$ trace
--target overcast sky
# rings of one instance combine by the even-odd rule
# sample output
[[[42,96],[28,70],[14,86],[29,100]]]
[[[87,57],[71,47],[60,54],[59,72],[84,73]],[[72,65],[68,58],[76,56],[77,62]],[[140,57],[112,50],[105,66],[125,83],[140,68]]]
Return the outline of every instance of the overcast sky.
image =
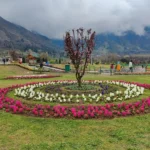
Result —
[[[12,22],[20,25],[30,30],[36,31],[51,38],[62,38],[64,33],[70,29],[82,27],[87,28],[91,28],[98,33],[107,32],[114,32],[112,33],[120,34],[128,30],[132,30],[139,34],[143,34],[145,30],[143,30],[145,26],[150,26],[150,0],[0,0],[0,16]]]

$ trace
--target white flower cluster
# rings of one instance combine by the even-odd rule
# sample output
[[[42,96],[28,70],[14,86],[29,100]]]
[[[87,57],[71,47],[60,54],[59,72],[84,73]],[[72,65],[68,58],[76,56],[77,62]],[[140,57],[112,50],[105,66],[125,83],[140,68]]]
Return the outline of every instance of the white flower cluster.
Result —
[[[11,76],[16,78],[27,77],[40,77],[49,76],[47,74],[44,74],[40,75],[19,75],[15,76],[17,75],[13,76]]]
[[[121,91],[117,91],[114,93],[110,93],[110,97],[107,97],[106,100],[109,101],[114,101],[118,100],[116,101],[120,100],[120,101],[129,99],[135,97],[136,97],[143,94],[144,92],[144,88],[142,87],[140,87],[134,84],[124,83],[124,82],[108,81],[103,81],[109,84],[112,84],[124,87],[125,88],[127,89],[123,92]],[[120,95],[119,97],[116,95]]]
[[[25,86],[15,89],[15,95],[18,96],[23,97],[27,99],[37,100],[42,101],[57,102],[64,103],[69,102],[67,103],[74,102],[78,103],[81,102],[98,102],[103,101],[108,102],[117,101],[121,101],[126,100],[131,98],[136,97],[144,93],[144,88],[142,87],[140,87],[134,84],[125,83],[121,82],[111,81],[102,81],[97,80],[93,81],[84,81],[82,82],[91,84],[98,83],[105,83],[120,86],[124,87],[125,89],[124,91],[120,91],[118,90],[110,93],[106,95],[102,95],[101,93],[97,94],[87,94],[89,95],[82,94],[78,94],[74,95],[72,94],[68,95],[56,93],[51,94],[47,93],[44,93],[40,91],[34,90],[37,88],[44,87],[42,86],[68,83],[72,84],[77,82],[75,81],[59,81],[55,82],[51,81],[43,83],[39,83],[31,85]]]

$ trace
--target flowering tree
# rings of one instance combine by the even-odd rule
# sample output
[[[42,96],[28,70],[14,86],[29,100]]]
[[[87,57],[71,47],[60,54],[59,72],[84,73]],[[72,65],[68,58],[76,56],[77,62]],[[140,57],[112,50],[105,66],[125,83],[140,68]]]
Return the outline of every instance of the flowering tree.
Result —
[[[79,88],[80,87],[81,87],[82,80],[81,80],[85,73],[85,69],[86,69],[90,60],[91,54],[93,50],[94,46],[95,30],[92,34],[91,29],[87,30],[86,33],[85,33],[83,28],[80,28],[75,31],[76,30],[72,30],[72,35],[70,32],[66,32],[65,39],[64,37],[65,43],[65,50],[70,58],[75,69],[75,73]]]

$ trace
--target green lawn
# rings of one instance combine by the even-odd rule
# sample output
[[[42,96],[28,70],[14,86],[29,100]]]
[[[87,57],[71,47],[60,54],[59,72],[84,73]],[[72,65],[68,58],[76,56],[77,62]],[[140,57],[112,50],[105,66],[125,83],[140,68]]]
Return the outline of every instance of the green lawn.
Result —
[[[18,115],[14,115],[0,111],[0,150],[150,150],[150,114],[138,116],[122,118],[117,118],[109,120],[94,120],[96,119],[83,120],[53,119],[49,119],[30,117],[22,116]],[[18,84],[34,81],[42,81],[59,79],[75,79],[74,74],[63,73],[61,78],[46,79],[18,80],[2,80],[2,78],[10,75],[27,74],[32,74],[32,72],[27,71],[18,67],[17,66],[15,70],[12,66],[0,66],[0,87],[6,87],[10,85],[20,83]],[[97,79],[102,80],[118,80],[135,81],[143,83],[150,83],[150,76],[107,76],[96,74],[86,74],[84,78],[85,80],[88,79],[93,80]],[[148,95],[148,92],[145,93]]]
[[[101,68],[102,69],[109,69],[110,67],[110,65],[106,64],[92,64],[94,65],[91,64],[90,63],[86,69],[86,71],[96,71],[100,70],[100,66]],[[52,66],[60,68],[65,69],[65,64],[52,64]],[[70,65],[72,71],[73,69],[74,71],[74,66],[72,65]]]

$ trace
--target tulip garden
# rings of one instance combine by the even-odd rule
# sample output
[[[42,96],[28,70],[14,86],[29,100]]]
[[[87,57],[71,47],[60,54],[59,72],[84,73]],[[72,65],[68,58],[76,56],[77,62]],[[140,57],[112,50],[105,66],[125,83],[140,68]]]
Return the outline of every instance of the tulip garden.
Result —
[[[150,149],[150,144],[148,139],[150,139],[150,96],[149,98],[150,90],[150,77],[145,75],[135,76],[126,75],[118,76],[106,76],[91,74],[86,74],[84,78],[82,87],[78,88],[77,83],[73,74],[69,73],[68,74],[62,73],[59,76],[54,74],[50,75],[36,76],[32,75],[28,76],[24,75],[12,76],[11,72],[7,70],[1,79],[0,84],[0,134],[1,132],[0,141],[0,149],[44,149],[105,149]]]
[[[124,102],[132,98],[135,98],[139,96],[144,94],[144,89],[150,89],[150,84],[144,84],[120,81],[110,81],[106,80],[102,81],[97,80],[91,81],[84,81],[84,86],[89,87],[88,85],[93,85],[93,87],[90,87],[92,89],[83,89],[79,91],[77,90],[73,90],[63,87],[72,87],[71,85],[76,84],[76,81],[68,80],[56,80],[52,81],[29,83],[22,85],[16,85],[2,89],[0,89],[1,96],[0,101],[0,109],[15,114],[23,114],[31,116],[48,117],[57,117],[76,118],[80,119],[82,118],[86,119],[93,118],[109,118],[130,116],[138,114],[144,114],[150,112],[150,98],[146,98],[139,101],[132,102],[128,103]],[[31,104],[33,103],[27,104],[24,100],[24,102],[7,97],[8,92],[14,90],[14,94],[17,98],[21,97],[27,101],[36,101],[36,104]],[[47,87],[47,86],[51,87],[45,91],[39,90],[42,87]],[[47,104],[38,104],[38,100],[39,101],[47,102]],[[120,86],[124,88],[123,90],[119,90],[116,86]],[[111,86],[115,84],[115,87]],[[67,93],[62,93],[65,91]],[[113,103],[118,102],[120,103]],[[103,105],[100,104],[103,103]]]

